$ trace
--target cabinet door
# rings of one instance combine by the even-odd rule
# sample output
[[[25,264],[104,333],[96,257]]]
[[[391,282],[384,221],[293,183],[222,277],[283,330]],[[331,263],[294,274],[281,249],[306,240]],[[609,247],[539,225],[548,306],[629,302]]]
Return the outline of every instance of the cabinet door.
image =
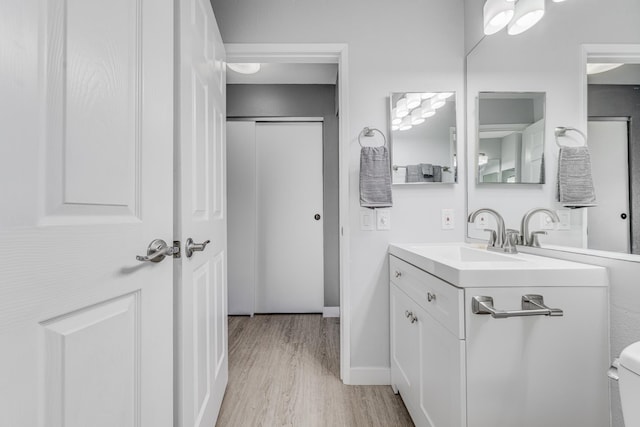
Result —
[[[466,425],[466,409],[464,388],[465,368],[465,341],[458,338],[433,318],[424,312],[419,312],[420,348],[420,394],[419,392],[421,418],[425,418],[430,427],[456,427]]]
[[[404,402],[412,416],[416,413],[419,389],[418,385],[419,377],[419,350],[418,345],[419,335],[418,322],[411,323],[411,315],[416,315],[416,305],[409,297],[392,284],[391,289],[391,304],[390,309],[391,331],[391,363],[392,385],[399,390]]]
[[[512,426],[524,427],[559,426],[601,427],[610,425],[609,414],[608,380],[605,374],[609,363],[607,288],[601,287],[543,287],[534,288],[522,287],[518,288],[472,288],[465,290],[467,337],[467,407],[469,427]],[[546,305],[564,310],[563,317],[530,316],[496,319],[488,315],[472,314],[471,300],[474,295],[491,296],[496,309],[521,309],[521,297],[526,294],[542,294]]]

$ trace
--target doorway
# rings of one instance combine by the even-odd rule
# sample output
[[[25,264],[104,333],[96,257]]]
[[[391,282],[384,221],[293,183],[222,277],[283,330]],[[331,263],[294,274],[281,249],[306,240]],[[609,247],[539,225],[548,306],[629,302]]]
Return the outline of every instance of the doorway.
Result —
[[[340,316],[340,377],[344,383],[350,384],[350,334],[349,309],[350,305],[349,290],[349,267],[348,262],[349,254],[349,187],[348,183],[349,165],[348,102],[347,46],[343,44],[226,44],[228,63],[258,63],[281,64],[291,63],[302,64],[337,64],[337,78],[335,102],[339,114],[338,133],[338,154],[337,167],[338,193],[338,211],[337,232],[335,237],[338,242],[338,259],[339,301],[340,306],[335,308],[335,313]]]

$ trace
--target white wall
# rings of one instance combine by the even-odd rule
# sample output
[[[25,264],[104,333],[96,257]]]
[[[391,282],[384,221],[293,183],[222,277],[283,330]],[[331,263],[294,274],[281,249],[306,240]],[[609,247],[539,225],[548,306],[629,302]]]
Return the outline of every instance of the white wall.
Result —
[[[388,130],[388,97],[390,92],[456,90],[458,94],[458,118],[462,117],[463,64],[464,59],[463,22],[463,0],[400,0],[396,1],[334,0],[274,0],[267,2],[259,0],[211,0],[225,43],[348,43],[350,158],[350,255],[351,319],[347,319],[351,325],[351,367],[365,374],[389,368],[389,297],[387,248],[389,242],[430,241],[460,241],[464,235],[464,185],[405,186],[393,190],[392,231],[360,231],[358,186],[359,148],[357,136],[365,125]],[[456,229],[445,231],[440,229],[440,208],[455,208]],[[465,164],[462,156],[459,164]]]
[[[547,14],[537,26],[518,36],[507,36],[505,32],[486,37],[468,57],[467,68],[468,76],[467,119],[469,157],[473,159],[475,127],[475,99],[479,91],[545,91],[547,95],[547,115],[545,156],[547,185],[477,188],[470,176],[468,183],[470,209],[484,206],[496,208],[506,216],[508,227],[517,226],[523,213],[534,206],[557,207],[555,203],[557,148],[554,142],[553,129],[557,126],[585,127],[586,119],[582,105],[580,50],[581,44],[598,43],[640,43],[640,3],[636,0],[581,0],[558,3],[547,2]],[[611,304],[611,354],[616,355],[629,343],[640,340],[640,289],[637,278],[640,274],[640,262],[620,260],[546,250],[541,250],[542,254],[605,266],[609,269]],[[466,50],[471,50],[481,37],[482,0],[465,0],[466,16]],[[623,427],[619,404],[617,385],[612,386],[612,409],[614,426]],[[581,244],[580,233],[574,230],[566,233],[573,235],[574,244]],[[581,212],[573,211],[573,221],[579,221]]]

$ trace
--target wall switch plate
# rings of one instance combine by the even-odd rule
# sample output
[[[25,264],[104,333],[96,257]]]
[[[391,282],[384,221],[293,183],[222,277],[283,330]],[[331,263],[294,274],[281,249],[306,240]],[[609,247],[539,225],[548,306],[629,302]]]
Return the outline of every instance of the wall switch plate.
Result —
[[[476,229],[480,229],[483,230],[487,228],[488,228],[488,217],[486,217],[490,214],[484,213],[480,213],[476,218],[474,222],[475,226]]]
[[[442,209],[441,212],[441,228],[444,230],[448,230],[453,229],[455,228],[454,215],[454,209]]]
[[[559,217],[560,221],[556,228],[559,230],[570,230],[571,226],[571,211],[564,209],[566,210],[558,210],[557,213]]]
[[[371,209],[365,209],[360,211],[360,227],[362,231],[374,231],[375,215],[375,211]]]
[[[391,230],[391,209],[376,209],[376,218],[377,230]]]

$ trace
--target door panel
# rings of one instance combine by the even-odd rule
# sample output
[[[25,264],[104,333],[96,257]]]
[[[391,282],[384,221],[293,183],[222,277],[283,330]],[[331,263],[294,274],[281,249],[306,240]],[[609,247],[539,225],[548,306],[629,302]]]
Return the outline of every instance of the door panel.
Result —
[[[185,246],[176,277],[176,292],[179,301],[176,308],[178,345],[177,354],[176,426],[214,426],[223,397],[228,377],[226,321],[226,279],[225,134],[222,119],[225,115],[225,69],[221,65],[224,61],[224,48],[209,1],[200,0],[179,0],[180,23],[179,70],[179,107],[177,111],[180,129],[175,168],[180,172],[175,183],[178,196],[176,238],[184,242],[191,237],[196,243],[211,242],[201,251],[197,251],[189,258]]]
[[[287,123],[256,123],[257,226],[257,263],[256,312],[263,313],[283,312],[288,313],[322,312],[324,299],[323,232],[322,123],[291,122]],[[321,216],[317,221],[313,216],[317,214]]]
[[[592,171],[598,206],[588,209],[587,215],[588,221],[588,248],[594,249],[625,253],[629,253],[631,248],[631,240],[630,225],[631,219],[629,203],[628,130],[628,121],[590,121],[588,125],[589,146],[591,154]],[[626,218],[622,219],[621,214],[625,214]]]
[[[141,263],[134,257],[146,254],[147,245],[156,238],[172,241],[173,61],[173,2],[161,0],[149,5],[140,1],[65,1],[9,0],[0,3],[1,44],[2,68],[0,107],[0,140],[12,142],[2,145],[0,160],[0,194],[7,195],[0,211],[0,296],[0,426],[170,426],[172,422],[172,262]]]

